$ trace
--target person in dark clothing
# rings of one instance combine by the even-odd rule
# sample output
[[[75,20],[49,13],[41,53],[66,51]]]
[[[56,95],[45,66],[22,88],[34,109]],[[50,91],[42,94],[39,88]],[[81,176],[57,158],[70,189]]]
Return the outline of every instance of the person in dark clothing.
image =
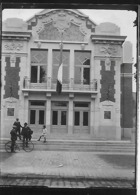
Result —
[[[16,118],[16,120],[13,125],[16,126],[16,130],[18,134],[19,139],[21,140],[20,129],[22,127],[20,123],[18,118]]]
[[[13,127],[11,131],[10,130],[11,138],[11,152],[15,152],[14,149],[15,143],[17,139],[17,137],[16,126],[13,125]]]
[[[24,128],[23,126],[21,134],[23,137],[23,147],[24,147],[26,143],[26,148],[28,145],[28,141],[32,140],[31,139],[31,134],[34,132],[28,127],[27,123],[24,123]]]

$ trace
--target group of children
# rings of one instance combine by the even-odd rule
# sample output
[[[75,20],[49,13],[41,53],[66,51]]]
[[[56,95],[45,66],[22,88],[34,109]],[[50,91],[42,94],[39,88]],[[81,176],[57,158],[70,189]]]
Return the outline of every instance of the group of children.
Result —
[[[33,132],[30,128],[27,123],[24,123],[24,127],[22,127],[20,123],[18,118],[17,118],[13,125],[13,127],[11,131],[10,130],[11,138],[11,152],[14,152],[14,149],[15,143],[17,139],[18,136],[21,141],[21,134],[23,137],[23,148],[26,144],[26,146],[28,145],[28,141],[30,141],[32,137]],[[20,133],[20,128],[22,128],[22,130]]]
[[[20,123],[18,118],[17,118],[13,125],[13,127],[11,131],[10,130],[12,144],[11,148],[11,152],[15,151],[14,150],[14,146],[18,136],[21,141],[21,136],[23,136],[23,144],[28,143],[28,141],[30,141],[32,137],[33,132],[30,128],[27,123],[24,123],[24,127],[22,127]],[[44,125],[43,124],[42,133],[38,140],[36,141],[40,141],[41,138],[44,138],[44,143],[46,142],[47,130],[46,126]],[[22,131],[20,131],[20,128],[22,128]]]

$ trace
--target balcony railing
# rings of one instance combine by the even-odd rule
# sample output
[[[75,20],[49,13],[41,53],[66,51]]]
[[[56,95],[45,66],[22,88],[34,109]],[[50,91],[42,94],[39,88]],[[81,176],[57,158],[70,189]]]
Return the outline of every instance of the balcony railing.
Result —
[[[89,91],[93,92],[98,90],[98,86],[97,79],[93,79],[90,83],[90,85],[85,84],[84,85],[82,81],[80,84],[76,84],[75,85],[74,80],[72,77],[67,84],[63,84],[62,86],[62,90],[77,91]],[[32,83],[30,79],[28,77],[24,77],[23,82],[23,89],[29,90],[32,89],[39,90],[37,89],[42,89],[46,90],[45,89],[49,91],[50,90],[52,91],[56,89],[56,83],[55,85],[52,81],[52,78],[50,77],[49,76],[46,80],[46,82],[40,83],[39,81],[36,83]]]

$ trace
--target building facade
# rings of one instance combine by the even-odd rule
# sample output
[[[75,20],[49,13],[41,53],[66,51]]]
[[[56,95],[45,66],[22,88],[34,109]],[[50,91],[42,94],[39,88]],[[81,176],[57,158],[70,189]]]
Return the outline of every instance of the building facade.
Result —
[[[33,137],[37,138],[43,125],[46,124],[48,131],[50,137],[58,137],[84,139],[103,139],[120,140],[126,138],[130,139],[133,126],[132,118],[131,114],[132,110],[132,63],[123,63],[123,47],[126,37],[120,35],[120,28],[112,23],[101,23],[99,26],[78,10],[52,9],[54,10],[44,10],[27,21],[15,18],[7,19],[2,26],[2,72],[1,103],[1,133],[2,137],[9,137],[9,132],[16,118],[18,117],[22,125],[27,122],[34,132]],[[62,59],[63,63],[63,79],[62,92],[59,96],[56,92],[57,75],[60,59],[60,45],[61,39],[63,43]]]

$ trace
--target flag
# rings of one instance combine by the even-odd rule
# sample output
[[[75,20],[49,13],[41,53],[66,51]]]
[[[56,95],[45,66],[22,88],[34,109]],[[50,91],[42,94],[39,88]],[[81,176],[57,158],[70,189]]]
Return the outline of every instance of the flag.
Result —
[[[58,72],[57,77],[57,81],[56,90],[58,94],[60,94],[62,90],[62,81],[63,69],[62,56],[62,50],[63,44],[62,46],[62,42],[61,40],[60,54],[60,60]]]
[[[58,94],[60,94],[62,90],[62,73],[63,65],[62,62],[60,66],[59,66],[57,78],[57,88],[56,89]]]

